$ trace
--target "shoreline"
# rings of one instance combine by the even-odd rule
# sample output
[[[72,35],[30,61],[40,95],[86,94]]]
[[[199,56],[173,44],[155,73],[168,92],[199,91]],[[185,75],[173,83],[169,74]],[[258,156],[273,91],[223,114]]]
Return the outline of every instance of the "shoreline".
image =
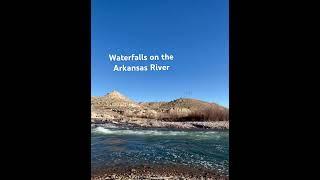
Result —
[[[228,176],[213,170],[202,168],[191,167],[183,165],[154,165],[150,166],[146,165],[140,165],[138,166],[129,166],[125,167],[121,166],[115,167],[106,167],[102,169],[94,171],[91,175],[91,180],[119,179],[156,179],[160,180],[171,179],[180,179],[178,180],[186,179],[190,179],[194,180],[199,179],[224,180],[228,180],[229,178]]]
[[[180,122],[174,121],[176,122],[168,121],[163,121],[151,119],[130,119],[126,120],[122,119],[114,119],[112,120],[95,118],[91,118],[91,124],[98,125],[108,124],[112,124],[116,126],[124,127],[139,128],[163,128],[170,129],[191,130],[229,130],[229,121],[188,121]]]

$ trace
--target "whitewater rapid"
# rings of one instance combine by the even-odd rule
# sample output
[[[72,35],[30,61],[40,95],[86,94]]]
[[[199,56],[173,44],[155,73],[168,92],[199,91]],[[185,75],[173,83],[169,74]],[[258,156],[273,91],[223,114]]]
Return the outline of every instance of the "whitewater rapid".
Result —
[[[129,165],[133,166],[140,165],[187,165],[193,167],[201,167],[216,170],[228,174],[229,158],[229,135],[228,131],[197,130],[198,131],[190,130],[156,129],[147,129],[123,127],[112,124],[93,126],[91,130],[91,164],[93,169],[109,166],[125,166]]]

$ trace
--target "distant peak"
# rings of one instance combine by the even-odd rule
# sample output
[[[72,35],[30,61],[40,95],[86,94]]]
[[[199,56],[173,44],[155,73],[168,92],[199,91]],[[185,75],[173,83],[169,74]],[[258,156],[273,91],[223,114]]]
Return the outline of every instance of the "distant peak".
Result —
[[[125,96],[123,95],[119,92],[115,90],[111,91],[111,92],[106,94],[105,97],[108,98],[115,99],[130,100]]]
[[[123,95],[121,93],[115,90],[114,90],[109,93],[107,94],[112,95]]]

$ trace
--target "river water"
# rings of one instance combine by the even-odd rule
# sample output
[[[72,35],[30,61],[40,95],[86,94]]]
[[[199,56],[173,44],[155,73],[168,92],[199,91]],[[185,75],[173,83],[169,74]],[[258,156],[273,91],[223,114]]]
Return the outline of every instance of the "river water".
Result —
[[[92,127],[91,134],[91,166],[93,171],[100,168],[116,166],[154,165],[186,165],[192,167],[197,167],[215,170],[228,175],[229,165],[229,131],[210,131],[161,129],[149,129],[123,128],[112,125],[104,125]]]

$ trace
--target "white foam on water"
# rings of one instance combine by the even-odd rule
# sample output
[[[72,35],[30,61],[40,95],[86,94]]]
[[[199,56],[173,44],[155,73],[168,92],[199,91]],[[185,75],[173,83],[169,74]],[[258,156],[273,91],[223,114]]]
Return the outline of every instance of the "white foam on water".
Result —
[[[118,129],[101,127],[97,127],[93,129],[93,132],[98,133],[106,134],[111,135],[137,135],[156,136],[183,136],[202,137],[214,137],[212,136],[221,137],[214,131],[195,131],[191,132],[187,131],[178,131],[158,130],[145,130],[141,129],[137,130],[127,129]]]
[[[98,132],[106,134],[113,134],[114,131],[112,131],[109,129],[102,127],[98,127],[94,129],[93,132]]]

